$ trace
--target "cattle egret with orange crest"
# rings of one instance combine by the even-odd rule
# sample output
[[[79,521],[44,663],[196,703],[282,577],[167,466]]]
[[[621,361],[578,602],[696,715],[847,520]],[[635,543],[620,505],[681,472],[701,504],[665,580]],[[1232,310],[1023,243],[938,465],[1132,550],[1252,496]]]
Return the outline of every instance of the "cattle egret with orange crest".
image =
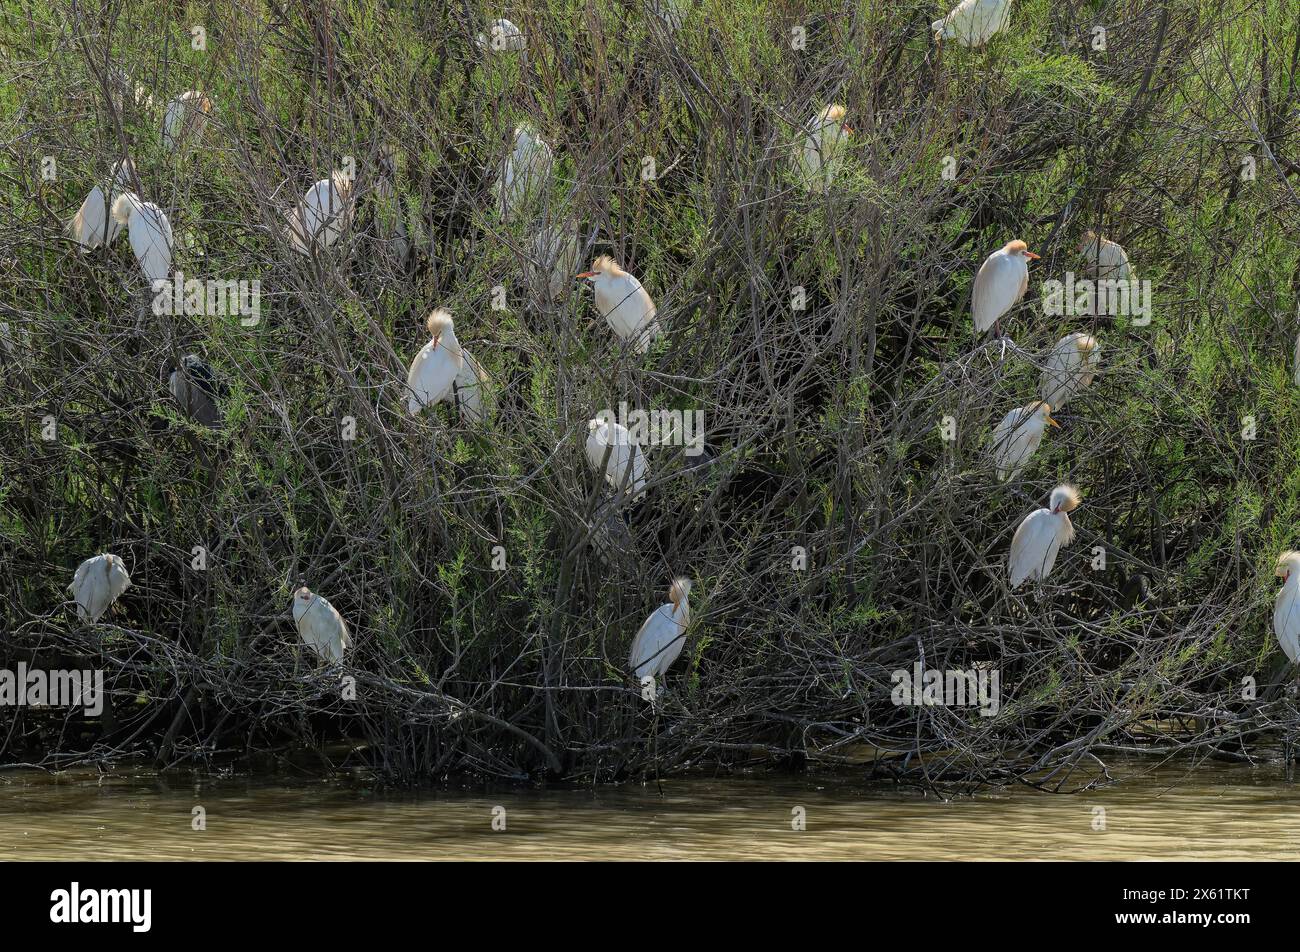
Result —
[[[1060,484],[1052,491],[1048,507],[1038,509],[1026,516],[1015,533],[1011,545],[1008,566],[1011,589],[1016,589],[1027,580],[1046,580],[1053,569],[1059,550],[1073,542],[1075,532],[1068,514],[1080,505],[1080,495],[1074,487]]]
[[[636,277],[625,271],[608,255],[599,257],[593,262],[591,270],[577,275],[578,279],[588,280],[592,284],[597,307],[620,339],[631,344],[636,353],[643,354],[647,352],[653,340],[660,336],[661,330],[656,320],[656,308],[649,295]]]
[[[975,278],[972,295],[972,310],[975,334],[979,337],[993,327],[996,336],[1001,337],[1000,319],[1022,300],[1027,290],[1029,277],[1029,261],[1039,259],[1038,255],[1029,251],[1024,241],[1013,240],[987,258]]]

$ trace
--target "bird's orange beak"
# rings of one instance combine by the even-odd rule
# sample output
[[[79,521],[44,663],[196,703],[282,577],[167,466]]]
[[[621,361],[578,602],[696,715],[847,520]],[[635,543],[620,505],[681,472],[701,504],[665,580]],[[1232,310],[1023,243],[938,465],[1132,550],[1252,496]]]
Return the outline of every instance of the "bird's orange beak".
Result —
[[[845,134],[847,135],[851,135],[854,133],[854,129],[851,127],[846,125],[842,127]]]
[[[432,337],[432,343],[435,350],[437,349],[440,343],[440,334]]]
[[[1047,419],[1047,423],[1051,426],[1059,428],[1060,424],[1052,417],[1048,416]]]
[[[1040,260],[1040,255],[1029,251],[1024,252],[1025,257],[1031,260]]]
[[[596,272],[592,271],[588,271],[579,274],[575,276],[575,280],[580,279],[589,279],[596,276]]]

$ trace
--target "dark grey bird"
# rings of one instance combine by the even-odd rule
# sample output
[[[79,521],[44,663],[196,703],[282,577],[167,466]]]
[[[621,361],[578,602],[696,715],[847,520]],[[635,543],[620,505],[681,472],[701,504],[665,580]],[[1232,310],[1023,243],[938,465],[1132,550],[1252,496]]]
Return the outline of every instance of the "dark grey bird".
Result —
[[[198,355],[190,354],[182,358],[180,367],[171,364],[167,370],[168,387],[183,413],[195,422],[215,428],[222,420],[219,400],[227,395],[228,391],[224,384],[219,381],[209,366]]]
[[[1121,607],[1125,609],[1131,609],[1139,606],[1150,598],[1151,590],[1151,584],[1149,579],[1144,573],[1133,573],[1128,576],[1120,588],[1118,595],[1118,600]]]

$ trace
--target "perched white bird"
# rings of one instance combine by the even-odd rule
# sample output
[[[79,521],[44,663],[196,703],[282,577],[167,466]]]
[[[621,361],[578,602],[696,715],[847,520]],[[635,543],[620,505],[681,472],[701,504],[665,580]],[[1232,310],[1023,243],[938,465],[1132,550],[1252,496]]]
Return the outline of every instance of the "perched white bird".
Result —
[[[1025,406],[1014,409],[1006,414],[994,431],[992,442],[994,462],[999,480],[1004,481],[1017,478],[1026,466],[1043,439],[1047,426],[1060,426],[1051,416],[1051,405],[1041,401],[1036,401]]]
[[[74,217],[65,226],[64,233],[85,247],[93,249],[103,244],[113,244],[123,225],[111,219],[110,212],[117,196],[131,189],[135,171],[131,159],[125,158],[115,166],[110,180],[108,196],[100,185],[94,186]]]
[[[519,51],[526,49],[526,38],[521,29],[508,19],[503,18],[492,21],[489,25],[488,34],[480,33],[477,38],[478,46],[482,49],[489,49],[496,52]]]
[[[662,333],[656,318],[656,306],[637,278],[626,272],[609,256],[600,256],[592,263],[592,270],[579,274],[576,278],[590,281],[593,286],[596,306],[621,340],[632,342],[634,351],[642,355],[647,352],[651,344]]]
[[[1300,657],[1300,552],[1290,550],[1282,552],[1276,563],[1275,574],[1283,579],[1284,584],[1276,596],[1273,623],[1274,632],[1287,658],[1294,664]]]
[[[453,396],[453,384],[457,381],[465,363],[465,356],[455,334],[453,319],[447,310],[439,308],[430,313],[425,323],[431,338],[412,361],[408,374],[408,410],[413,415],[418,415],[424,407],[441,401]]]
[[[1093,310],[1094,315],[1113,315],[1120,314],[1124,301],[1132,301],[1133,286],[1137,279],[1126,252],[1120,245],[1097,235],[1092,231],[1086,231],[1078,250],[1085,260],[1088,275],[1096,282]],[[1128,290],[1121,290],[1119,285],[1128,285]]]
[[[190,134],[199,135],[212,111],[212,104],[209,98],[200,92],[191,90],[180,94],[170,101],[165,111],[163,122],[163,144],[170,151],[174,151]]]
[[[549,183],[554,160],[553,150],[529,124],[523,123],[516,127],[513,149],[505,159],[495,186],[497,206],[503,219],[509,220],[522,210],[545,195]]]
[[[1092,336],[1082,333],[1072,333],[1058,341],[1045,363],[1040,380],[1040,398],[1055,410],[1060,410],[1071,398],[1092,384],[1099,365],[1100,351],[1098,342]]]
[[[330,178],[318,181],[306,192],[301,202],[286,214],[287,234],[294,251],[309,255],[312,243],[317,243],[322,247],[330,247],[350,225],[355,210],[351,199],[353,184],[351,178],[335,171]]]
[[[464,360],[454,380],[453,389],[456,404],[463,419],[470,423],[480,423],[486,418],[485,403],[485,393],[490,391],[491,379],[480,363],[467,352],[462,350]]]
[[[589,433],[586,443],[586,454],[591,467],[599,473],[603,470],[606,481],[617,489],[629,486],[635,502],[644,499],[649,470],[645,455],[641,448],[632,438],[626,427],[616,422],[593,418],[588,425]]]
[[[842,146],[853,130],[844,123],[845,107],[837,103],[826,107],[808,122],[801,151],[803,178],[808,186],[817,191],[826,191],[839,165],[839,155]]]
[[[972,310],[975,333],[977,337],[994,328],[997,336],[1001,336],[1000,319],[1024,297],[1028,286],[1029,275],[1028,266],[1030,260],[1037,260],[1040,256],[1027,250],[1026,242],[1013,240],[987,258],[976,275],[972,295]]]
[[[132,582],[122,558],[111,554],[101,554],[85,560],[75,571],[73,580],[68,588],[77,605],[78,618],[95,624]]]
[[[167,279],[171,271],[172,251],[174,244],[172,227],[165,213],[156,204],[143,202],[134,192],[127,192],[116,199],[112,208],[112,216],[115,222],[127,227],[130,244],[141,270],[150,284]]]
[[[534,285],[540,296],[552,301],[557,300],[570,285],[571,278],[577,265],[580,246],[577,223],[571,221],[566,224],[553,224],[537,232],[532,241],[529,268],[532,272]]]
[[[1060,485],[1052,491],[1048,508],[1040,508],[1026,516],[1017,529],[1012,540],[1008,564],[1011,589],[1017,588],[1026,580],[1047,579],[1053,568],[1060,548],[1068,545],[1074,540],[1074,530],[1068,514],[1080,505],[1080,497],[1074,486]]]
[[[326,599],[311,592],[306,586],[296,589],[292,606],[292,614],[303,642],[321,659],[328,663],[340,662],[346,649],[350,648],[351,640],[349,630],[341,615]]]
[[[981,47],[995,35],[1009,27],[1011,0],[962,0],[946,16],[931,23],[937,41],[953,39],[964,47]]]
[[[645,677],[655,678],[657,693],[661,691],[669,668],[680,654],[684,646],[689,617],[688,597],[691,587],[690,579],[680,578],[671,583],[668,593],[669,601],[655,609],[643,624],[635,636],[630,651],[629,664],[638,682]]]

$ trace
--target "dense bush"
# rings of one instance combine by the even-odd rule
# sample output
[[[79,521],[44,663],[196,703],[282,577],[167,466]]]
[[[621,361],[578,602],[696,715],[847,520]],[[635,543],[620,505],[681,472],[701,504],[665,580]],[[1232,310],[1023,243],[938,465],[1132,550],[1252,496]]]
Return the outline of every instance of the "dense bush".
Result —
[[[611,778],[696,764],[861,760],[902,778],[1061,782],[1108,751],[1141,745],[1246,757],[1269,728],[1295,725],[1270,627],[1272,560],[1296,540],[1300,403],[1291,377],[1300,273],[1300,13],[1288,0],[1015,2],[1011,29],[980,51],[933,43],[931,2],[792,3],[685,0],[678,31],[639,4],[559,0],[498,10],[457,4],[16,3],[4,13],[3,314],[15,343],[0,369],[0,662],[85,663],[106,669],[116,704],[104,722],[23,710],[0,734],[0,760],[57,765],[143,754],[168,762],[307,746],[329,763],[367,764],[405,780],[457,772]],[[124,154],[133,157],[143,197],[165,209],[177,234],[175,266],[189,277],[260,281],[261,317],[157,315],[126,240],[87,254],[62,234],[63,224]],[[586,258],[612,253],[654,296],[667,334],[644,358],[619,345],[579,281],[553,304],[538,293],[533,235],[573,216]],[[1007,410],[1035,399],[1042,358],[1064,333],[1090,329],[1102,342],[1102,374],[1067,410],[1021,479],[999,484],[988,462],[989,431]],[[709,452],[650,447],[651,486],[644,503],[616,502],[583,458],[589,417],[618,405],[703,411]],[[1153,321],[1043,315],[1040,284],[1084,267],[1077,249],[1087,228],[1119,241],[1153,291]],[[476,427],[444,405],[413,419],[404,409],[405,372],[438,305],[493,379],[494,415]],[[630,639],[676,575],[693,578],[691,635],[656,716],[626,669]],[[1009,592],[1004,564],[1012,531],[1063,480],[1081,488],[1075,540],[1046,585]],[[1039,253],[1024,305],[1003,323],[1015,347],[972,339],[969,287],[983,258],[1015,237]],[[349,157],[356,163],[355,221],[341,242],[310,257],[294,253],[281,231],[282,212]],[[891,671],[997,666],[1003,702],[996,718],[968,709],[893,706]],[[554,185],[527,217],[503,222],[492,188],[516,125],[529,121],[556,150]],[[302,658],[288,603],[300,578],[340,609],[356,639],[341,672]],[[807,121],[828,102],[844,102],[855,133],[831,189],[809,192],[792,164]],[[135,584],[98,626],[76,621],[65,590],[79,561],[104,550],[125,558]],[[222,426],[209,430],[180,414],[162,372],[186,353],[201,354],[228,386]],[[187,88],[205,91],[216,108],[200,142],[172,154],[159,135],[164,103]],[[495,16],[509,16],[528,36],[527,54],[491,52],[474,41]],[[1152,585],[1145,601],[1120,595],[1138,572]],[[388,147],[396,154],[393,196],[380,185]],[[400,217],[412,250],[404,261],[393,234]],[[1257,678],[1263,700],[1242,699],[1244,677]],[[356,699],[340,697],[340,675],[356,678]]]

